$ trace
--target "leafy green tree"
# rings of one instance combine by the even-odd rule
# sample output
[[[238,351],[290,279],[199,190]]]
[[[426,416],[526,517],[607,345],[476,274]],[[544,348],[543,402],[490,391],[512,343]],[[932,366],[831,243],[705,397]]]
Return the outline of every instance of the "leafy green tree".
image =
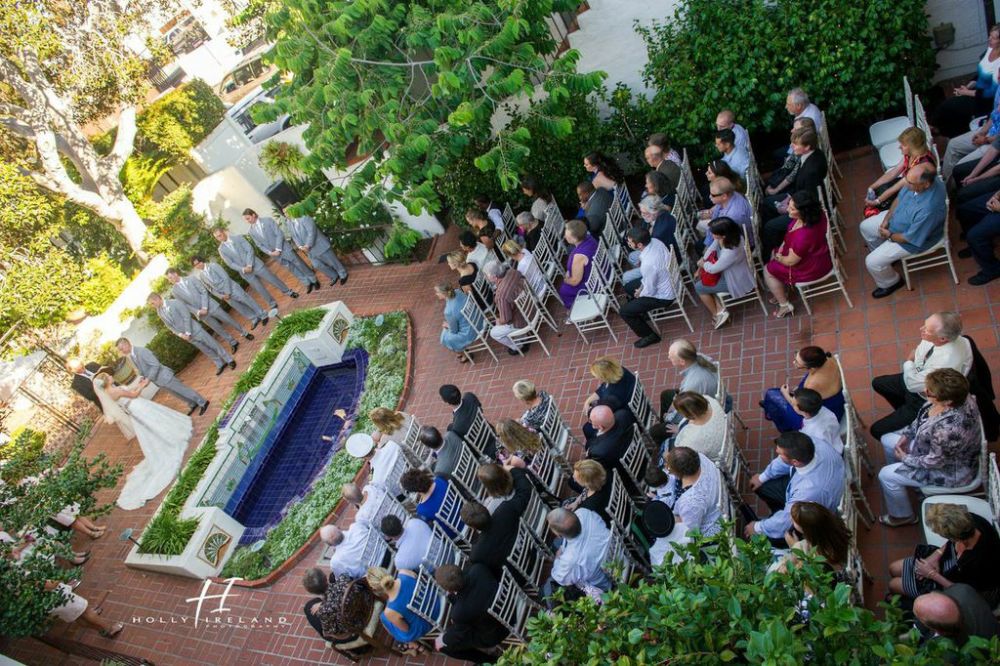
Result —
[[[345,183],[326,194],[341,209],[347,222],[365,219],[381,201],[402,201],[411,213],[440,210],[439,186],[458,175],[451,169],[473,140],[492,137],[473,161],[479,170],[495,173],[503,190],[514,190],[528,162],[533,133],[566,139],[574,128],[566,103],[572,94],[586,95],[599,89],[604,73],[576,73],[577,51],[560,54],[545,20],[554,12],[575,10],[577,0],[424,0],[408,2],[287,0],[281,3],[255,3],[255,11],[264,14],[270,36],[277,42],[269,57],[289,78],[275,104],[257,113],[261,120],[289,112],[296,123],[310,123],[303,137],[310,152],[303,162],[307,173],[332,168],[347,172],[349,155],[368,155],[372,158],[351,168]],[[538,100],[521,113],[522,122],[505,124],[506,104],[517,99],[524,106],[529,97]],[[300,208],[310,213],[319,206],[318,196],[310,195]]]

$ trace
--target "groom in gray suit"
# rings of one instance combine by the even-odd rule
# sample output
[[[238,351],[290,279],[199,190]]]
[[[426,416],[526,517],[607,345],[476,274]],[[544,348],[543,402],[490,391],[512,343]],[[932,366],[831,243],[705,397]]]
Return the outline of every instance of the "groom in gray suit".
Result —
[[[308,267],[285,237],[284,233],[272,217],[259,217],[253,209],[247,208],[243,212],[243,219],[249,226],[249,236],[260,250],[267,254],[278,258],[279,262],[295,276],[307,289],[308,294],[320,286],[313,270]]]
[[[234,280],[230,276],[224,268],[215,262],[207,262],[198,255],[192,258],[192,266],[200,273],[199,278],[211,294],[227,303],[244,317],[251,322],[251,330],[255,329],[261,322],[265,327],[269,321],[269,317],[245,290]]]
[[[230,237],[226,229],[220,229],[213,230],[213,235],[220,244],[219,253],[224,262],[232,269],[240,274],[266,301],[271,309],[277,309],[277,303],[263,284],[262,279],[276,287],[283,293],[293,298],[298,298],[298,293],[290,289],[281,279],[274,275],[256,255],[252,246],[246,238],[238,236]]]
[[[158,387],[166,390],[187,403],[190,407],[188,415],[192,414],[194,410],[200,407],[199,415],[203,415],[209,406],[209,401],[200,394],[183,383],[177,378],[171,369],[163,365],[153,353],[144,347],[133,346],[127,338],[121,337],[116,342],[116,346],[120,355],[130,361],[135,367],[139,375],[149,380]]]
[[[315,270],[319,270],[328,276],[331,280],[330,286],[335,285],[339,278],[340,284],[345,284],[348,279],[348,274],[346,269],[336,256],[326,235],[319,231],[313,218],[309,216],[294,218],[288,217],[286,212],[286,217],[293,243],[309,257]]]
[[[247,331],[220,306],[209,294],[205,285],[194,276],[182,277],[177,269],[169,268],[166,272],[167,279],[173,286],[171,295],[187,306],[193,316],[219,335],[228,342],[235,353],[239,345],[238,341],[229,334],[225,327],[227,325],[239,331],[240,335],[249,340],[253,340],[254,336]]]
[[[154,292],[149,295],[147,303],[155,309],[160,318],[171,332],[193,345],[210,358],[217,368],[216,375],[220,375],[226,366],[235,370],[236,364],[232,356],[213,338],[199,325],[195,322],[186,306],[175,298],[164,301],[160,295]]]

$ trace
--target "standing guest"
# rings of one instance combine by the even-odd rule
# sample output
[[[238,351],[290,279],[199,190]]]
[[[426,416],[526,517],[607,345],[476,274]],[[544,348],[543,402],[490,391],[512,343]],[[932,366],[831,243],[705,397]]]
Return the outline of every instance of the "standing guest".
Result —
[[[484,505],[477,502],[468,502],[461,509],[461,520],[479,533],[469,554],[469,564],[479,564],[487,566],[495,575],[500,576],[515,543],[520,519],[526,510],[533,493],[532,482],[523,469],[512,468],[504,483],[507,492],[491,514]]]
[[[603,591],[610,590],[612,582],[602,567],[607,557],[610,538],[610,531],[595,512],[582,508],[572,511],[562,508],[555,508],[548,513],[546,521],[550,529],[561,539],[551,571],[551,576],[542,589],[543,598],[549,599],[557,586],[564,588],[565,598],[571,600],[581,597],[591,588]]]
[[[910,169],[905,176],[906,187],[898,196],[893,208],[884,215],[878,215],[865,219],[860,226],[860,232],[870,250],[865,262],[867,270],[874,280],[877,288],[872,292],[873,298],[885,298],[903,286],[905,282],[892,266],[895,262],[929,250],[941,240],[946,220],[946,189],[933,164],[923,163]]]
[[[525,248],[530,252],[534,252],[542,236],[543,228],[543,222],[534,216],[529,212],[522,212],[517,215],[516,219],[516,223],[519,233],[523,236]]]
[[[910,168],[925,163],[934,163],[934,158],[927,144],[927,137],[922,129],[915,127],[908,127],[898,137],[899,145],[902,157],[899,163],[889,169],[880,177],[868,186],[868,193],[865,200],[865,216],[869,217],[889,208],[905,184],[905,177]]]
[[[820,393],[810,388],[801,387],[792,391],[790,403],[795,412],[802,418],[802,425],[799,431],[810,437],[814,443],[824,442],[830,445],[839,455],[843,455],[844,445],[840,432],[841,426],[835,414],[828,408],[824,406],[822,397]]]
[[[845,403],[839,365],[830,353],[817,346],[811,345],[799,350],[793,358],[793,367],[807,372],[795,389],[808,388],[820,394],[823,406],[829,409],[839,421],[844,415]],[[792,391],[787,383],[778,388],[769,388],[760,404],[764,411],[764,417],[773,422],[779,432],[795,431],[802,429],[802,418],[792,406]]]
[[[432,475],[429,471],[422,469],[409,469],[400,477],[400,485],[404,491],[417,494],[416,515],[431,524],[438,523],[449,538],[455,538],[457,534],[454,529],[438,518],[438,513],[450,485],[449,481],[439,476]]]
[[[552,401],[552,397],[548,392],[538,389],[534,383],[529,380],[519,380],[513,385],[512,390],[515,397],[523,403],[526,408],[520,419],[522,425],[537,433],[541,433],[543,429],[544,418]]]
[[[541,185],[537,179],[531,176],[523,178],[520,184],[521,191],[527,197],[532,200],[530,211],[533,217],[538,220],[545,220],[547,211],[550,207],[555,205],[555,200],[551,193]]]
[[[741,226],[744,232],[749,238],[751,247],[755,246],[754,234],[752,221],[753,211],[747,198],[738,192],[733,184],[729,179],[722,177],[717,177],[709,185],[709,195],[713,206],[700,212],[697,227],[698,231],[705,235],[705,246],[710,245],[712,241],[708,229],[709,221],[720,218],[729,218]]]
[[[663,195],[666,197],[675,197],[680,180],[680,167],[678,162],[666,158],[664,152],[660,147],[653,145],[648,145],[644,151],[644,156],[645,160],[648,165],[666,178],[667,187]]]
[[[65,583],[54,580],[46,580],[43,585],[44,592],[49,593],[55,591],[59,591],[62,602],[50,610],[48,615],[67,623],[74,623],[79,622],[81,626],[97,629],[102,637],[108,639],[116,639],[125,627],[123,622],[113,622],[104,618],[100,614],[100,609],[96,610],[90,607],[89,601],[83,597],[74,593],[71,587]]]
[[[677,432],[674,447],[687,447],[705,455],[712,460],[718,460],[721,454],[727,423],[725,411],[718,401],[713,397],[691,392],[683,392],[676,395],[673,405],[677,413],[687,421],[682,427],[668,427],[668,433],[672,430]]]
[[[968,280],[969,285],[982,286],[1000,277],[1000,261],[997,257],[994,249],[995,241],[1000,235],[1000,190],[989,199],[986,205],[988,213],[966,232],[966,237],[970,251],[980,270]]]
[[[470,263],[481,269],[490,258],[492,252],[482,244],[473,232],[466,230],[459,235],[459,243],[461,251],[465,254],[465,259]]]
[[[577,185],[576,189],[580,206],[581,216],[592,236],[599,238],[603,231],[611,204],[613,195],[609,189],[595,187],[591,181],[583,181]]]
[[[127,359],[135,366],[140,379],[145,378],[160,388],[164,389],[189,405],[188,415],[192,414],[196,408],[200,408],[199,415],[203,415],[208,407],[209,401],[196,391],[179,380],[171,369],[161,363],[154,353],[143,347],[135,346],[127,338],[121,337],[116,342],[116,348],[120,356]]]
[[[228,304],[251,323],[251,330],[255,329],[259,324],[268,325],[269,317],[257,303],[220,265],[214,262],[207,262],[199,256],[194,256],[191,261],[195,270],[199,272],[198,277],[210,293]]]
[[[567,258],[566,269],[566,274],[558,290],[561,301],[567,310],[571,310],[578,293],[585,288],[590,274],[593,258],[598,248],[598,242],[595,237],[589,234],[586,224],[579,220],[568,220],[565,225],[564,239],[572,246]]]
[[[915,523],[916,519],[906,488],[923,486],[962,487],[983,476],[979,468],[982,434],[982,425],[975,399],[969,399],[969,383],[965,376],[952,368],[941,368],[926,374],[924,395],[928,398],[912,423],[904,429],[883,435],[881,439],[887,463],[878,473],[887,513],[880,518],[883,524],[892,527]]]
[[[635,348],[643,348],[662,341],[660,337],[651,326],[648,313],[654,310],[671,307],[676,297],[671,270],[672,259],[666,246],[658,240],[651,238],[649,231],[641,228],[633,227],[627,233],[628,244],[631,249],[639,251],[641,280],[624,285],[626,294],[634,296],[620,308],[621,317],[638,337],[634,344]]]
[[[750,149],[750,142],[747,130],[735,121],[735,113],[729,109],[724,109],[717,114],[716,123],[716,131],[731,130],[734,134],[736,147],[748,152]]]
[[[288,225],[292,240],[297,248],[308,256],[312,263],[314,269],[324,273],[331,280],[330,287],[337,283],[346,284],[348,277],[348,272],[343,264],[336,255],[327,236],[319,231],[314,219],[310,216],[305,215],[296,218],[288,217]],[[318,289],[318,282],[314,286]]]
[[[439,387],[439,397],[447,404],[452,407],[453,414],[452,421],[447,430],[455,432],[460,438],[466,436],[476,416],[482,412],[481,402],[475,394],[471,392],[462,393],[456,385],[446,384]]]
[[[673,367],[678,368],[681,379],[679,388],[662,390],[660,394],[660,413],[665,421],[675,423],[679,421],[673,408],[674,397],[680,392],[692,392],[709,396],[716,396],[718,392],[718,368],[712,359],[697,352],[695,345],[686,339],[679,339],[671,343],[668,349],[667,357]]]
[[[329,562],[331,572],[336,576],[349,576],[354,579],[364,575],[366,568],[361,559],[371,535],[369,523],[354,522],[345,532],[334,525],[325,525],[320,528],[320,539],[326,546],[334,549]]]
[[[532,253],[515,240],[509,239],[502,244],[501,249],[504,255],[510,259],[529,287],[538,298],[544,300],[547,287],[545,275]]]
[[[452,658],[480,664],[494,663],[500,655],[499,645],[509,634],[508,630],[488,613],[499,587],[497,576],[482,564],[472,564],[464,572],[455,564],[445,564],[434,571],[435,580],[451,597],[451,606],[449,615],[450,625],[435,641],[435,649]]]
[[[530,342],[519,345],[511,338],[511,334],[523,332],[526,323],[515,302],[525,288],[525,280],[517,270],[512,270],[506,265],[494,261],[487,264],[483,269],[484,276],[494,287],[494,300],[497,310],[496,323],[490,328],[490,337],[508,348],[509,355],[522,355],[530,348]]]
[[[790,205],[794,193],[805,191],[815,196],[818,187],[823,187],[828,167],[826,157],[818,147],[818,138],[815,132],[801,128],[792,133],[792,150],[799,158],[799,166],[786,192],[781,192],[765,197],[760,204],[760,218],[764,221],[760,233],[763,256],[770,256],[774,249],[780,245],[789,227]]]
[[[293,298],[298,298],[298,293],[290,289],[282,280],[272,273],[256,255],[254,249],[246,238],[241,236],[230,237],[225,229],[215,229],[212,234],[219,243],[219,254],[222,259],[232,270],[237,271],[264,300],[272,310],[277,308],[277,302],[260,280],[266,281],[283,293]]]
[[[612,356],[604,356],[597,359],[590,365],[589,370],[592,376],[600,381],[594,392],[587,399],[584,405],[584,412],[588,413],[592,406],[598,403],[609,407],[613,410],[628,407],[636,382],[635,375]]]
[[[397,516],[389,514],[381,519],[380,528],[382,534],[390,544],[393,544],[396,552],[393,562],[397,569],[406,569],[417,570],[426,559],[432,538],[432,530],[429,524],[422,519],[413,517],[407,519],[405,525]]]
[[[253,340],[254,336],[245,329],[222,308],[210,295],[204,284],[194,276],[182,278],[178,270],[170,267],[166,272],[166,278],[173,285],[171,296],[186,305],[193,316],[228,342],[234,354],[240,343],[225,329],[226,324],[238,331],[241,336],[248,340]]]
[[[763,256],[771,256],[763,273],[765,283],[778,305],[772,316],[782,318],[794,314],[794,306],[788,299],[788,288],[798,283],[817,280],[828,274],[833,268],[830,248],[827,242],[827,220],[815,193],[801,189],[789,199],[787,227],[778,247]]]
[[[308,267],[285,237],[284,233],[273,218],[269,217],[260,218],[253,209],[247,208],[243,211],[243,219],[249,227],[249,235],[257,247],[264,253],[277,258],[280,264],[292,273],[307,289],[307,293],[311,293],[315,289],[320,287],[313,270]]]
[[[431,624],[409,609],[408,605],[415,591],[417,575],[414,571],[404,569],[398,570],[397,577],[393,577],[387,570],[379,567],[370,567],[365,575],[368,585],[376,596],[385,601],[385,609],[380,616],[382,624],[394,639],[404,644],[404,652],[408,654],[416,654],[424,649],[417,642],[432,629]],[[437,610],[435,602],[432,614],[436,615]]]
[[[920,329],[921,341],[903,364],[901,373],[874,377],[871,387],[893,407],[894,412],[872,424],[871,433],[877,440],[888,433],[900,430],[910,425],[925,402],[924,395],[926,375],[939,368],[952,368],[967,377],[974,363],[970,341],[962,335],[962,320],[957,312],[944,311],[932,314],[923,323]]]
[[[463,363],[468,361],[467,356],[461,352],[475,340],[487,324],[485,318],[478,317],[478,327],[473,326],[462,313],[469,296],[463,290],[454,287],[450,282],[443,282],[435,286],[435,294],[438,299],[445,301],[444,320],[440,337],[440,344],[450,351],[456,352],[459,362]]]
[[[71,383],[71,388],[82,397],[91,402],[100,410],[103,411],[102,405],[95,392],[93,386],[93,378],[101,372],[102,368],[97,362],[90,362],[85,365],[78,359],[74,358],[68,360],[66,364],[66,368],[73,376]]]
[[[784,432],[776,440],[777,455],[763,472],[752,477],[749,486],[770,508],[772,515],[766,519],[748,522],[743,533],[748,539],[755,534],[763,534],[778,548],[786,548],[785,534],[791,526],[790,508],[799,502],[810,501],[818,503],[832,511],[837,511],[844,489],[845,470],[842,458],[829,446],[816,447],[809,437],[799,432]]]
[[[989,640],[1000,633],[1000,629],[989,603],[971,586],[964,583],[956,583],[939,591],[929,592],[919,596],[914,600],[913,614],[923,627],[932,632],[933,636],[949,639],[957,646],[962,646],[973,636]]]
[[[785,541],[790,551],[782,557],[777,566],[779,571],[787,571],[792,567],[801,566],[802,561],[795,551],[808,555],[817,555],[823,558],[822,566],[833,574],[834,583],[842,582],[849,583],[849,577],[844,573],[852,534],[839,514],[816,502],[805,501],[794,504],[790,510],[791,526],[785,535]]]
[[[700,279],[694,285],[700,299],[712,316],[714,328],[718,329],[729,320],[730,314],[717,295],[722,294],[734,299],[747,295],[757,287],[756,279],[743,244],[743,228],[731,219],[723,217],[712,220],[709,226],[709,237],[713,241],[705,250],[702,258],[698,260],[698,267],[701,271]],[[716,278],[713,285],[706,285],[705,280],[708,275]]]
[[[957,137],[967,130],[970,120],[976,116],[989,113],[991,103],[996,92],[1000,78],[1000,25],[995,25],[990,28],[986,51],[978,64],[976,78],[961,86],[956,86],[953,90],[953,95],[944,100],[931,114],[930,120],[933,128],[946,137]]]
[[[216,375],[220,375],[226,367],[235,370],[236,364],[232,356],[199,325],[195,323],[185,305],[176,299],[169,299],[164,301],[160,295],[154,292],[149,295],[146,303],[153,308],[168,329],[177,336],[193,345],[213,362],[217,368]]]
[[[722,160],[728,164],[735,172],[746,180],[746,174],[750,164],[750,159],[746,149],[742,149],[737,146],[735,133],[730,129],[722,129],[715,132],[715,145],[717,149],[722,155]]]
[[[495,228],[507,230],[503,216],[503,211],[493,202],[491,198],[483,194],[477,194],[473,200],[476,206],[488,216],[489,220],[493,222]]]

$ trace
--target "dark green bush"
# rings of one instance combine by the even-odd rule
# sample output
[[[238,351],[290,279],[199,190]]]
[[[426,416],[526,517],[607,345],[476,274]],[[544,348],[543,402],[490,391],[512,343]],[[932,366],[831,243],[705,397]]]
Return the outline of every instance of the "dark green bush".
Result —
[[[191,362],[198,353],[197,348],[164,328],[158,332],[146,346],[161,362],[175,372],[179,372]]]

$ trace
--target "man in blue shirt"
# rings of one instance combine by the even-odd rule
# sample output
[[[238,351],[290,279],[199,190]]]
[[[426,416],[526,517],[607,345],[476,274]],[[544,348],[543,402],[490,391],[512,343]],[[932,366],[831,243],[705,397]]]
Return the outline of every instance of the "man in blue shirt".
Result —
[[[715,145],[722,155],[722,160],[728,164],[736,174],[745,180],[747,170],[749,166],[749,155],[746,149],[737,147],[735,132],[731,129],[716,130],[715,139]]]
[[[860,224],[860,232],[871,251],[866,258],[866,267],[873,278],[877,287],[872,293],[873,298],[885,298],[903,286],[904,280],[892,266],[894,262],[928,250],[941,240],[946,216],[946,190],[944,184],[937,176],[936,167],[929,162],[912,167],[905,176],[906,184],[889,211],[866,219]]]
[[[844,490],[845,478],[844,461],[831,445],[821,441],[816,443],[808,436],[798,431],[783,432],[776,441],[777,456],[765,470],[751,479],[750,486],[768,505],[772,512],[771,516],[763,520],[748,522],[744,534],[748,539],[754,534],[763,534],[781,548],[788,547],[783,537],[792,525],[790,511],[793,503],[809,501],[818,503],[833,511],[837,511]]]
[[[727,217],[743,227],[744,232],[750,240],[751,247],[753,247],[756,234],[752,224],[753,211],[747,199],[735,189],[734,184],[726,177],[717,177],[709,186],[710,201],[715,205],[711,208],[700,211],[697,226],[698,231],[705,235],[704,244],[706,248],[712,244],[713,238],[708,232],[708,226],[711,221],[720,217]]]

